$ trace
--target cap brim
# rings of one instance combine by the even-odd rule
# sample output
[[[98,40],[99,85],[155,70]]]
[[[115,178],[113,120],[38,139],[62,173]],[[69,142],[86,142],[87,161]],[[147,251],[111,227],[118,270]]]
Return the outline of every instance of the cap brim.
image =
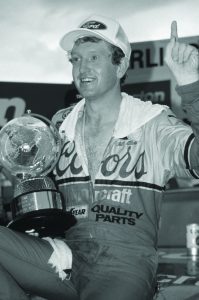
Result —
[[[79,38],[86,36],[91,36],[98,37],[114,45],[113,41],[112,41],[103,35],[95,31],[83,28],[78,28],[78,29],[71,31],[63,36],[63,37],[60,41],[60,45],[65,51],[70,52],[73,48],[75,41]]]

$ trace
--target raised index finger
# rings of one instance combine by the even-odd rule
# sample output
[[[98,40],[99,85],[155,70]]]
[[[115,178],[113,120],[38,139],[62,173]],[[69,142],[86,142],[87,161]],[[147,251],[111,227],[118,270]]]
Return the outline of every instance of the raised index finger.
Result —
[[[177,22],[176,21],[172,21],[171,26],[171,37],[170,37],[172,41],[177,41],[178,39],[177,26]]]

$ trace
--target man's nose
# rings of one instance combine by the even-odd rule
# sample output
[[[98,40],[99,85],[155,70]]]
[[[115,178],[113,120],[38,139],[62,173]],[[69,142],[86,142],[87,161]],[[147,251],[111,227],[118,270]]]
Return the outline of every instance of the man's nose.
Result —
[[[84,58],[81,60],[80,67],[80,71],[81,73],[88,69],[89,69],[89,63],[88,59]]]

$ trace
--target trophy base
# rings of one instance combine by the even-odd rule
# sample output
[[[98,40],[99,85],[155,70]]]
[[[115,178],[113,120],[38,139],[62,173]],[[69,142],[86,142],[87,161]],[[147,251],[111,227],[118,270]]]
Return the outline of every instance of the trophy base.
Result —
[[[48,236],[53,237],[57,237],[59,236],[64,237],[64,232],[76,223],[75,217],[69,212],[64,211],[59,209],[41,209],[43,210],[33,211],[22,215],[24,216],[19,216],[13,219],[7,226],[7,227],[17,231],[24,232],[37,235],[40,237],[44,237]]]

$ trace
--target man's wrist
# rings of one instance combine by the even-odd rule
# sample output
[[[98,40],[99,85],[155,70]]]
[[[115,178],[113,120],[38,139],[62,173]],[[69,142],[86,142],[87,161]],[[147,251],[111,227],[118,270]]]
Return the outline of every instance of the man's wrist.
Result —
[[[176,79],[178,86],[183,86],[191,84],[198,81],[199,79],[199,75],[198,73],[196,74],[192,74],[184,76],[182,75],[183,76],[179,76],[179,78],[176,78]]]
[[[182,99],[183,104],[184,103],[186,102],[188,104],[192,103],[194,101],[199,98],[199,80],[192,83],[184,85],[179,86],[179,85],[176,86],[176,90],[178,94]]]

